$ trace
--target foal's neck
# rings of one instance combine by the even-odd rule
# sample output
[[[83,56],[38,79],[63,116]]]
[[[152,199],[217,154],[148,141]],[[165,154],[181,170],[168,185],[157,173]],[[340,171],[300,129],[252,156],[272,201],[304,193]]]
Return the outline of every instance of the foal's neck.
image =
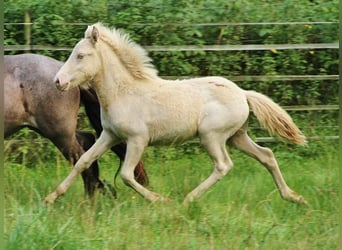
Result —
[[[93,81],[92,85],[93,85],[96,91],[101,104],[104,106],[106,105],[104,104],[114,100],[119,96],[122,91],[126,91],[131,88],[134,83],[134,79],[116,56],[111,54],[114,52],[109,52],[105,49],[106,50],[102,50],[102,69],[97,76]]]

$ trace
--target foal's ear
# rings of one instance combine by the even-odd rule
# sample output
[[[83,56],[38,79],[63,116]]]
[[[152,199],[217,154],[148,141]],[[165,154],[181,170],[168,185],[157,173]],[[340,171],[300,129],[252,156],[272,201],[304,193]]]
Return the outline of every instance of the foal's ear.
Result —
[[[99,37],[99,32],[98,30],[94,25],[91,32],[91,36],[90,38],[92,43],[94,44],[98,41]]]

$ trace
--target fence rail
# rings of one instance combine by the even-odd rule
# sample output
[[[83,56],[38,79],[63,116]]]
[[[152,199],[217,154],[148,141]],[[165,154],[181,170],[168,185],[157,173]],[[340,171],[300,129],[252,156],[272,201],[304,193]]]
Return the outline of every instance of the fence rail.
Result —
[[[338,140],[339,138],[339,136],[310,136],[312,137],[307,137],[307,140],[310,141],[315,141],[324,139],[327,140]],[[262,142],[275,142],[280,140],[274,137],[258,137],[254,139],[257,143]]]
[[[257,137],[253,139],[253,140],[258,143],[264,143],[277,142],[281,141],[281,140],[275,137]],[[339,136],[310,136],[306,138],[309,141],[327,140],[338,140],[339,138]],[[24,139],[6,139],[4,140],[5,152],[7,148],[7,147],[15,144],[20,145],[26,140]],[[184,143],[199,143],[199,140],[197,139],[193,139],[191,140]],[[31,143],[42,143],[42,142],[41,140],[37,141],[31,141]],[[46,141],[42,141],[47,144],[52,143],[47,140]]]
[[[253,81],[257,82],[268,81],[283,81],[304,80],[339,80],[339,75],[248,75],[230,76],[226,75],[228,76],[221,76],[235,82],[244,81]],[[187,79],[196,77],[200,77],[198,76],[160,76],[166,79],[172,80],[179,79]]]
[[[316,49],[339,49],[339,43],[311,43],[309,44],[260,44],[238,45],[187,45],[173,46],[169,45],[165,46],[160,45],[156,46],[144,46],[147,51],[163,51],[167,52],[174,51],[238,51],[273,50],[271,51],[278,50],[309,49],[311,50]],[[31,51],[40,50],[63,51],[70,51],[74,48],[70,47],[64,46],[59,47],[47,45],[5,45],[4,48],[5,51]]]
[[[278,50],[309,50],[332,49],[339,49],[339,42],[333,43],[320,43],[298,44],[259,44],[237,45],[179,45],[175,46],[169,45],[165,46],[161,45],[153,46],[144,46],[147,51],[154,52],[190,51],[264,51],[269,50],[274,52]],[[323,80],[335,81],[339,80],[339,75],[242,75],[238,76],[222,76],[236,82],[241,81],[254,81],[258,82],[265,81],[278,81],[313,80],[325,81]],[[168,25],[191,26],[215,26],[219,27],[238,26],[249,26],[280,25],[335,25],[339,22],[314,22],[276,22],[242,23],[230,23],[228,22],[212,23],[135,23],[131,25],[155,26]],[[65,46],[39,45],[4,45],[4,51],[42,51],[46,50],[51,51],[71,51],[73,47]],[[320,111],[339,110],[339,105],[306,105],[304,106],[283,106],[284,109],[288,111]],[[318,140],[322,139],[335,140],[339,138],[339,136],[331,135],[333,136],[312,136],[307,139],[310,140]],[[273,137],[257,137],[256,142],[273,142],[278,140]],[[163,78],[170,79],[185,79],[197,76],[162,76]],[[83,26],[90,25],[90,23],[61,23],[55,25],[64,25]],[[32,26],[37,23],[4,23],[4,25],[17,25]]]
[[[139,22],[133,23],[130,25],[143,26],[163,26],[167,25],[188,26],[242,26],[254,26],[277,25],[328,25],[339,24],[339,22],[331,21],[306,21],[308,22],[302,21],[304,22],[238,22],[234,23],[228,22],[224,22],[202,23],[184,23],[176,22],[154,23],[141,23]],[[81,26],[85,26],[93,24],[91,23],[64,23],[60,22],[62,23],[54,23],[54,25],[62,25]],[[4,23],[4,26],[9,25],[33,25],[38,23],[28,22],[16,23],[12,23],[6,22],[8,23]],[[111,24],[105,23],[103,24],[107,25]]]
[[[339,105],[310,105],[312,106],[305,105],[301,105],[299,106],[283,106],[284,109],[288,111],[312,111],[329,110],[339,110]]]

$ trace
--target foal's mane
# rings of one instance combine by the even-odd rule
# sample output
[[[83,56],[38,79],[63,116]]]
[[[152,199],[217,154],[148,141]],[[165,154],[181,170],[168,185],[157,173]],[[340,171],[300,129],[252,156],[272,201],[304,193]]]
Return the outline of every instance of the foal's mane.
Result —
[[[130,39],[129,35],[119,30],[114,28],[110,29],[106,27],[101,23],[97,23],[93,25],[98,29],[99,33],[99,38],[112,48],[115,53],[125,67],[135,79],[152,79],[157,77],[157,71],[154,67],[152,63],[152,59],[147,55],[147,51],[139,45]],[[92,26],[90,26],[85,33],[85,38],[91,37],[91,30]]]

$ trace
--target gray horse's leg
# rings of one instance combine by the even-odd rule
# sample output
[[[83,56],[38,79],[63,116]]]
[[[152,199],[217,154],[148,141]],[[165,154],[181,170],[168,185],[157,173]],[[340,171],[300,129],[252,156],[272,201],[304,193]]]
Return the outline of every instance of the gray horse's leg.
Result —
[[[289,201],[301,204],[307,204],[306,200],[302,197],[289,188],[285,181],[279,168],[276,160],[272,151],[268,148],[262,147],[253,142],[244,130],[241,130],[235,135],[231,138],[230,142],[236,147],[248,155],[258,160],[261,164],[265,166],[272,176],[282,198]]]
[[[233,166],[233,163],[230,158],[226,150],[225,137],[221,134],[213,133],[213,132],[201,136],[201,141],[202,145],[206,148],[210,156],[214,163],[214,169],[211,175],[204,181],[187,195],[183,203],[186,204],[192,201],[197,198],[206,191],[214,184],[225,176]]]

